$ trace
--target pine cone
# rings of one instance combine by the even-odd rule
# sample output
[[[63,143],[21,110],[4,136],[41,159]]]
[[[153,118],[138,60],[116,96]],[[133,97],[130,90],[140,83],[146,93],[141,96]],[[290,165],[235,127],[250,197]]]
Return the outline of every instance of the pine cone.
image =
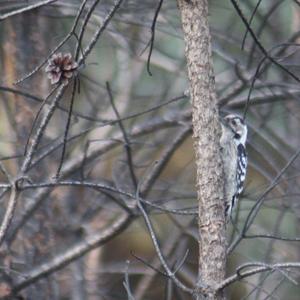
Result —
[[[67,84],[70,78],[72,78],[75,73],[78,66],[78,63],[73,60],[72,57],[71,53],[65,53],[67,54],[60,53],[56,53],[58,54],[55,54],[49,59],[47,67],[45,68],[45,72],[48,73],[48,77],[51,81],[51,85],[52,84],[60,83]]]

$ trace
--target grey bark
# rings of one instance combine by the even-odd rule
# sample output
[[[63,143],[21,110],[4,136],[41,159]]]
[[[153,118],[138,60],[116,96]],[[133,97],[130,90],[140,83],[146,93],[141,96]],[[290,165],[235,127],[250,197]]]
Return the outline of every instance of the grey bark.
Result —
[[[223,167],[220,152],[220,138],[221,130],[219,120],[219,115],[216,98],[211,45],[208,21],[208,5],[207,0],[178,0],[178,5],[180,10],[185,43],[186,47],[185,51],[187,62],[187,67],[190,86],[190,90],[193,112],[194,146],[196,156],[197,176],[197,186],[199,209],[199,252],[198,285],[203,284],[208,286],[208,292],[204,297],[199,293],[196,299],[222,299],[225,297],[220,293],[214,293],[214,287],[225,278],[226,250],[226,245],[224,211],[223,196],[224,198],[224,188]]]

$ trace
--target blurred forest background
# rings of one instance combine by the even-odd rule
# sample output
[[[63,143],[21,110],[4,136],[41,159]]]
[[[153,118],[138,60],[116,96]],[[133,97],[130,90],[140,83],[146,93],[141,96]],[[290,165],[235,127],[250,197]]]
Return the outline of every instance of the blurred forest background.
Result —
[[[0,59],[0,153],[1,163],[0,218],[2,225],[9,203],[15,203],[1,244],[0,298],[13,291],[18,299],[144,299],[192,299],[158,271],[162,269],[137,203],[142,203],[151,221],[164,256],[179,278],[189,286],[194,286],[197,276],[198,249],[197,202],[191,123],[191,115],[181,22],[176,1],[131,0],[115,1],[102,0],[12,1],[0,0],[0,32],[1,46]],[[248,140],[249,165],[246,188],[235,217],[228,225],[228,276],[248,268],[300,261],[299,151],[300,141],[299,69],[300,5],[298,1],[287,0],[239,1],[239,5],[260,43],[282,68],[266,59],[260,48],[246,28],[230,1],[210,0],[210,17],[217,96],[222,115],[232,112],[242,115],[249,99],[246,121],[250,130]],[[271,267],[267,270],[236,281],[225,288],[228,299],[299,299],[299,268],[282,269]],[[51,85],[45,69],[56,48],[56,53],[69,53],[80,64],[67,85]],[[26,80],[14,83],[35,70]]]

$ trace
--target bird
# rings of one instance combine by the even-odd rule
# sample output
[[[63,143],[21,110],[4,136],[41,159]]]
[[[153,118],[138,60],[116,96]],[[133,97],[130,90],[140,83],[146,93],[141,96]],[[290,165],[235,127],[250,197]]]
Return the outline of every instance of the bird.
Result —
[[[224,179],[224,185],[225,195],[224,199],[225,203],[225,217],[227,221],[230,219],[234,210],[237,206],[238,201],[243,191],[246,177],[248,160],[246,149],[246,145],[248,129],[246,124],[242,118],[235,114],[230,114],[221,119],[222,134],[220,139],[221,153],[225,178]]]

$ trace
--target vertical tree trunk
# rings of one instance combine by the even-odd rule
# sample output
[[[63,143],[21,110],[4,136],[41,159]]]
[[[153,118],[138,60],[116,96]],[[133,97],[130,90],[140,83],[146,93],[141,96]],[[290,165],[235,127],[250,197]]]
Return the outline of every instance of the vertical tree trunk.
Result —
[[[214,286],[222,281],[225,276],[226,250],[226,245],[224,211],[223,196],[224,198],[224,189],[223,168],[220,153],[220,146],[219,142],[221,133],[219,121],[218,120],[219,116],[215,92],[215,88],[209,27],[208,24],[208,5],[207,0],[177,0],[181,14],[184,37],[186,45],[186,54],[189,82],[190,80],[190,92],[193,108],[194,146],[196,154],[197,176],[197,185],[199,208],[199,282],[209,286],[208,293],[205,299],[223,299],[223,294],[214,294]],[[202,295],[198,295],[197,299],[202,299]]]
[[[2,65],[5,76],[2,80],[4,85],[14,89],[21,90],[42,98],[47,95],[48,85],[47,77],[43,70],[35,74],[30,78],[19,85],[15,86],[14,82],[35,68],[43,59],[51,47],[52,40],[49,40],[49,28],[48,19],[44,16],[39,14],[39,10],[34,10],[8,18],[0,24],[4,27],[4,33],[3,38],[4,42],[2,56]],[[3,93],[1,105],[3,115],[8,119],[10,128],[7,129],[10,138],[14,137],[10,146],[10,151],[11,155],[22,154],[34,119],[38,108],[37,104],[29,101],[22,96],[15,93]],[[47,228],[47,211],[43,216],[43,223],[37,220],[41,217],[42,211],[34,224],[40,224],[39,230],[27,231],[25,227],[19,233],[22,237],[15,242],[11,248],[18,254],[19,259],[24,260],[29,265],[44,251],[42,247],[46,247],[51,241],[45,233],[50,231]],[[23,159],[23,156],[18,160],[9,160],[5,165],[13,179],[17,174]],[[24,210],[22,208],[26,205],[26,201],[20,197],[17,205],[16,212]],[[1,264],[4,265],[6,261],[10,261],[11,254],[8,250],[6,257],[1,258]],[[47,172],[47,166],[44,168],[40,167],[41,179]],[[32,256],[32,252],[29,248],[35,250],[35,256]],[[0,223],[4,219],[1,214]],[[15,213],[13,219],[14,220],[17,213]],[[49,208],[45,207],[45,211]],[[10,268],[10,264],[6,267]],[[53,25],[51,28],[54,31]]]
[[[6,19],[2,24],[4,29],[3,41],[5,41],[3,47],[2,59],[3,73],[5,76],[2,82],[6,86],[29,93],[42,98],[47,94],[48,86],[48,80],[43,70],[35,74],[30,78],[18,85],[14,85],[14,82],[33,70],[42,60],[51,46],[52,41],[48,39],[47,32],[49,28],[48,19],[40,15],[39,10],[35,10]],[[11,155],[19,155],[23,153],[33,121],[35,117],[38,106],[35,102],[30,101],[22,96],[15,93],[4,93],[2,97],[3,101],[0,103],[4,117],[8,119],[9,128],[6,129],[9,133],[10,137],[14,136],[14,142],[10,146],[10,151]],[[23,157],[18,160],[9,160],[6,165],[13,176],[16,174]]]
[[[38,11],[32,11],[9,18],[3,23],[5,35],[4,36],[5,43],[3,48],[3,65],[5,77],[3,82],[8,86],[20,89],[26,89],[34,95],[43,97],[47,88],[47,78],[41,71],[24,82],[19,86],[13,86],[14,82],[25,74],[31,71],[43,58],[49,46],[49,40],[46,44],[46,38],[47,22],[44,17],[39,16]],[[24,145],[27,139],[28,135],[34,116],[33,107],[36,107],[36,103],[25,101],[21,96],[11,93],[5,95],[10,107],[13,125],[13,129],[16,133],[18,152],[22,152]]]

